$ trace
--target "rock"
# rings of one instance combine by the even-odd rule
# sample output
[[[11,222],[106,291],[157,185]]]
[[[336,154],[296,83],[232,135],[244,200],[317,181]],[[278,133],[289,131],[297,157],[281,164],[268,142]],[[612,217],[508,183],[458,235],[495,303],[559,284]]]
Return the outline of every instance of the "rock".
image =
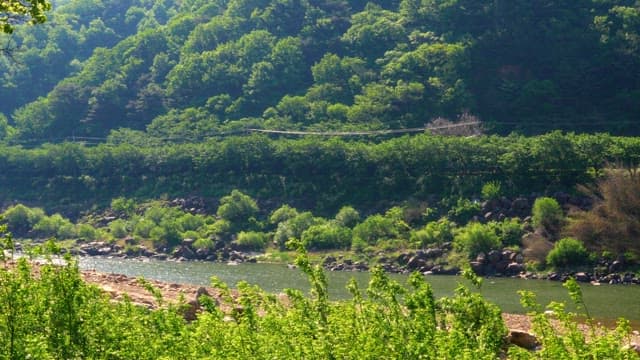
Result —
[[[530,203],[528,199],[523,197],[519,197],[515,199],[514,199],[511,204],[511,208],[515,211],[520,212],[518,213],[527,212],[530,206]]]
[[[584,272],[580,272],[576,273],[574,277],[575,277],[576,281],[581,282],[587,282],[591,281],[591,276]]]
[[[425,259],[424,259],[417,255],[415,255],[408,261],[407,265],[406,265],[408,269],[414,270],[424,266],[426,263]]]
[[[528,350],[535,350],[539,345],[538,339],[534,335],[527,332],[523,330],[515,329],[509,329],[509,335],[507,339],[508,343],[517,346],[521,347]]]
[[[487,259],[490,264],[494,265],[498,263],[501,259],[502,256],[501,252],[495,250],[491,250],[487,255]]]
[[[619,260],[616,260],[612,262],[612,263],[609,267],[609,272],[614,273],[614,272],[618,272],[622,270],[624,266],[623,262]]]
[[[196,254],[199,259],[205,259],[209,254],[210,256],[210,252],[208,248],[200,248],[196,250]]]
[[[525,267],[521,263],[513,262],[507,265],[505,272],[505,274],[510,275],[517,275],[525,271]]]
[[[472,261],[468,264],[470,264],[471,268],[477,275],[481,276],[485,275],[485,271],[483,263],[478,261]]]
[[[185,246],[182,246],[177,249],[176,249],[172,255],[175,258],[183,258],[187,260],[192,260],[196,259],[197,256],[195,252],[190,248]]]
[[[431,248],[424,251],[424,255],[426,259],[434,259],[439,257],[443,255],[444,251],[442,249],[436,248]]]
[[[508,260],[502,260],[495,264],[495,268],[496,272],[505,274],[504,273],[506,272],[507,268],[510,264],[510,261]]]
[[[336,262],[336,258],[333,256],[329,255],[325,257],[323,261],[323,265],[326,266],[335,262]]]
[[[407,264],[409,260],[411,257],[411,255],[406,253],[402,253],[404,254],[400,254],[396,259],[396,262],[401,265]]]
[[[194,239],[189,238],[185,238],[184,240],[183,238],[181,245],[184,246],[188,247],[192,247],[192,246],[195,241]]]
[[[476,258],[476,262],[478,262],[482,264],[486,263],[487,258],[485,253],[482,252],[478,254]]]
[[[640,355],[640,344],[635,343],[631,343],[622,347],[622,350],[626,352],[628,351],[632,351],[639,355]]]

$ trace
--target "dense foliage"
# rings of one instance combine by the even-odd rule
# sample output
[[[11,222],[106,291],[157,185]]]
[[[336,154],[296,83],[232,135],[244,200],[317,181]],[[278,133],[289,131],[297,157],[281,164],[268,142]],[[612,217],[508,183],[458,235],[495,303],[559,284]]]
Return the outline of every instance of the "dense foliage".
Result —
[[[46,19],[45,12],[51,8],[51,4],[46,0],[7,0],[0,3],[0,33],[12,33],[16,24],[27,22],[31,24],[38,24],[43,23]]]
[[[571,1],[407,0],[381,1],[337,0],[220,0],[213,1],[71,0],[57,2],[47,25],[19,28],[8,41],[17,61],[1,58],[0,111],[9,118],[0,120],[0,137],[13,142],[30,144],[76,137],[104,137],[118,128],[141,129],[154,136],[190,142],[218,132],[240,127],[323,130],[386,129],[421,127],[434,120],[480,119],[490,131],[539,133],[558,128],[577,131],[609,131],[621,134],[637,134],[640,111],[639,2],[632,0],[598,1]]]
[[[66,265],[56,266],[49,263],[34,268],[24,257],[14,262],[4,258],[0,273],[0,327],[2,331],[0,357],[4,359],[36,358],[41,359],[71,358],[120,359],[198,358],[233,359],[250,357],[284,359],[301,357],[357,359],[370,358],[434,359],[438,358],[504,358],[506,329],[499,308],[461,284],[452,297],[435,299],[429,284],[418,274],[410,276],[407,288],[390,279],[379,269],[374,270],[364,298],[353,281],[349,286],[353,296],[351,300],[336,302],[328,301],[326,280],[321,269],[310,264],[304,254],[296,262],[310,278],[311,291],[308,297],[296,290],[288,290],[285,300],[242,282],[234,293],[218,281],[213,281],[218,299],[200,295],[201,311],[195,320],[188,322],[183,318],[185,304],[166,304],[157,296],[158,308],[153,311],[125,300],[116,303],[97,288],[83,282],[76,263],[68,256]],[[616,331],[605,330],[592,324],[591,331],[599,334],[588,341],[577,327],[575,319],[556,304],[563,328],[556,331],[542,312],[536,312],[535,325],[540,334],[541,352],[529,352],[512,346],[508,351],[509,356],[518,359],[545,358],[587,358],[636,359],[634,350],[622,348],[631,333],[628,324],[622,321]],[[576,284],[569,282],[568,287],[579,305],[583,304]],[[527,293],[523,298],[526,305],[537,311],[531,295]],[[12,250],[11,238],[4,237],[3,250]],[[55,252],[55,247],[49,242],[44,248]],[[230,311],[223,312],[219,301]]]
[[[602,135],[578,135],[555,132],[540,137],[511,136],[507,137],[488,136],[468,138],[421,135],[374,142],[316,138],[296,139],[273,139],[259,135],[211,140],[205,143],[165,145],[141,142],[138,146],[109,144],[91,147],[68,143],[33,149],[6,146],[0,148],[0,198],[3,202],[16,201],[41,204],[50,210],[77,213],[77,209],[85,210],[96,204],[108,205],[112,199],[122,196],[132,198],[196,195],[219,198],[236,188],[261,202],[275,200],[277,204],[287,203],[302,209],[314,209],[322,214],[334,213],[347,203],[359,209],[386,210],[396,203],[412,199],[424,202],[433,197],[453,196],[451,219],[464,223],[475,210],[473,203],[456,203],[456,197],[479,197],[483,185],[491,181],[500,180],[502,195],[526,195],[536,192],[571,191],[576,184],[590,183],[600,175],[607,164],[617,164],[629,169],[636,168],[640,160],[640,140]],[[230,206],[228,216],[234,216],[232,211],[244,211],[250,221],[252,206],[248,203],[246,208],[233,210]]]

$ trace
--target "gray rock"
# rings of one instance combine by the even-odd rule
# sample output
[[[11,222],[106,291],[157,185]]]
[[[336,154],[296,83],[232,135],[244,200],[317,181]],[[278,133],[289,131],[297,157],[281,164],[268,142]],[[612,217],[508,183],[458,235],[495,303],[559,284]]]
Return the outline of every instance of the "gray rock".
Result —
[[[521,263],[513,262],[507,265],[505,273],[508,275],[516,275],[521,273],[524,272],[525,268]]]

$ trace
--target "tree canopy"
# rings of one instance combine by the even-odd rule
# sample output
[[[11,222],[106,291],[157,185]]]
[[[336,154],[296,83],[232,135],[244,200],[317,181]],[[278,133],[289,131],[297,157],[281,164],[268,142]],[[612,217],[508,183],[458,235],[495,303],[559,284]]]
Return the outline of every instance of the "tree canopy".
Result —
[[[46,0],[9,0],[0,2],[0,30],[5,33],[12,33],[16,24],[27,22],[33,24],[37,24],[45,22],[46,20],[45,12],[51,9],[51,4]]]
[[[18,64],[1,60],[0,111],[7,117],[9,129],[2,138],[15,143],[44,143],[80,136],[105,138],[119,129],[138,130],[149,136],[179,138],[183,141],[206,138],[210,134],[248,127],[297,130],[365,130],[421,127],[434,121],[472,118],[481,121],[487,131],[504,134],[514,131],[526,134],[541,134],[557,128],[569,131],[638,134],[640,114],[640,3],[634,0],[536,1],[443,0],[361,1],[327,0],[247,0],[185,1],[159,0],[69,0],[58,2],[45,26],[17,28],[14,34]],[[33,0],[19,9],[42,13],[47,5]],[[35,22],[44,18],[29,15]]]

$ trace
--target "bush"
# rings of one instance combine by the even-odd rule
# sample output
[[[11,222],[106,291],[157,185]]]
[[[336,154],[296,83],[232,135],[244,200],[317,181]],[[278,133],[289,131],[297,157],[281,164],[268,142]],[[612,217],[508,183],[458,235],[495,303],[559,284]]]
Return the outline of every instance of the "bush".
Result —
[[[98,231],[92,226],[88,224],[80,224],[78,225],[77,226],[77,235],[81,240],[88,241],[92,241],[96,239],[98,234]]]
[[[152,220],[146,219],[142,219],[136,223],[134,227],[134,235],[144,239],[149,239],[150,237],[150,233],[153,228],[157,226],[156,225]]]
[[[491,200],[498,199],[502,194],[501,187],[501,183],[498,181],[492,181],[485,183],[482,187],[481,191],[481,195],[484,200]]]
[[[343,226],[331,223],[324,223],[326,224],[315,225],[310,227],[302,233],[301,239],[307,248],[312,249],[337,249],[350,247],[351,241],[351,230]]]
[[[542,228],[552,234],[556,234],[561,225],[564,216],[561,207],[555,199],[547,197],[542,197],[535,200],[532,210],[532,219],[534,227]]]
[[[388,239],[394,239],[399,237],[399,232],[396,228],[394,220],[388,217],[383,216],[379,214],[370,216],[359,224],[354,227],[353,232],[354,240],[357,238],[370,245],[375,245],[379,240]]]
[[[249,196],[237,190],[233,190],[231,194],[220,199],[220,205],[217,210],[217,215],[221,218],[229,221],[235,230],[245,229],[252,225],[259,210],[256,201]]]
[[[640,178],[616,172],[609,174],[606,178],[599,182],[596,194],[591,194],[595,205],[588,211],[577,214],[576,220],[571,222],[567,233],[580,240],[591,249],[598,249],[611,251],[615,255],[622,254],[628,250],[640,256],[640,243],[637,239],[640,232]]]
[[[122,214],[131,216],[135,210],[135,201],[132,199],[127,199],[123,197],[119,197],[111,200],[111,209],[116,212]]]
[[[458,198],[455,205],[451,207],[447,214],[448,217],[459,224],[464,224],[468,222],[475,216],[479,215],[481,208],[480,204],[474,201],[468,199],[462,198]]]
[[[502,242],[503,246],[521,246],[522,241],[522,237],[524,234],[523,226],[519,219],[515,218],[505,219],[501,222],[492,222],[490,223],[496,233]]]
[[[45,215],[44,211],[39,208],[30,208],[20,204],[14,206],[7,209],[2,215],[7,224],[9,230],[15,235],[26,235],[31,230],[33,226],[41,220]]]
[[[410,237],[410,241],[418,246],[423,247],[433,244],[440,244],[454,240],[453,239],[453,232],[456,225],[446,218],[443,218],[439,220],[427,223],[423,229],[412,231]]]
[[[276,225],[280,223],[288,220],[295,217],[299,214],[297,210],[293,208],[286,204],[273,211],[269,219],[271,224]]]
[[[491,250],[500,249],[502,245],[499,238],[491,227],[491,226],[473,222],[461,229],[454,239],[454,245],[457,250],[465,252],[470,259],[475,258],[479,253],[483,252],[485,253]]]
[[[350,206],[343,206],[336,215],[335,218],[338,224],[345,227],[352,228],[360,221],[360,215],[357,210]]]
[[[64,218],[59,214],[55,214],[51,216],[46,216],[41,219],[38,223],[34,225],[33,229],[36,234],[41,237],[57,237],[64,239],[75,237],[75,232],[74,225],[68,220]]]
[[[247,251],[259,251],[263,250],[266,246],[267,242],[267,238],[265,233],[259,232],[240,232],[237,237],[236,241],[234,243],[238,248]]]
[[[196,249],[213,249],[214,245],[214,243],[212,239],[208,238],[199,238],[193,243],[193,247]]]
[[[121,219],[117,219],[109,223],[109,229],[114,238],[119,239],[119,238],[123,238],[129,234],[129,232],[126,221],[125,221]]]
[[[177,219],[178,224],[183,231],[196,230],[200,229],[205,224],[205,220],[204,216],[200,215],[195,215],[186,213]]]
[[[582,242],[573,238],[564,238],[555,243],[553,248],[546,257],[547,264],[556,267],[562,267],[582,265],[586,264],[589,259],[588,253]]]

